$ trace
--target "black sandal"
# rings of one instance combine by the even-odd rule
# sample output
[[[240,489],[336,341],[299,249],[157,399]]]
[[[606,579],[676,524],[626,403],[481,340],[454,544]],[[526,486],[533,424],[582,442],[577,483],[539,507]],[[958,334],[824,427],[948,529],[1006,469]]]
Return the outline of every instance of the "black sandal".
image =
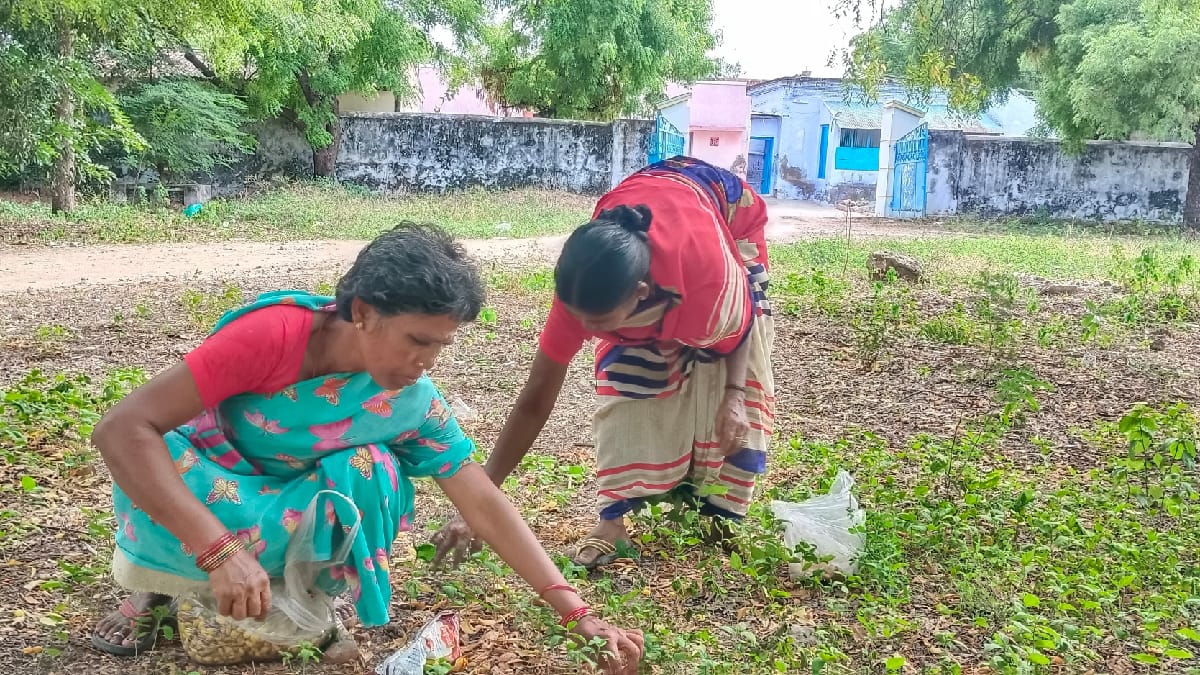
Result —
[[[129,646],[107,640],[93,630],[91,640],[93,647],[100,651],[117,656],[130,657],[150,651],[155,645],[159,635],[161,625],[174,617],[176,605],[172,602],[164,606],[154,606],[140,613],[129,599],[125,599],[120,605],[117,611],[124,617],[130,620],[133,630],[134,644]]]

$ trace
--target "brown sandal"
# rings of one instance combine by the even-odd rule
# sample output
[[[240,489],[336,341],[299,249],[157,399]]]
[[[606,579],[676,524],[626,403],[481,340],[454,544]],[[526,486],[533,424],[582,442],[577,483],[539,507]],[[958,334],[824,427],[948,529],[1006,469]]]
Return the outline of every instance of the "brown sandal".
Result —
[[[579,542],[572,560],[574,564],[581,566],[588,570],[592,570],[609,564],[625,556],[617,550],[617,545],[611,542],[594,537],[588,537]],[[586,549],[593,549],[601,554],[587,563],[581,563],[578,559]],[[632,543],[628,541],[621,541],[627,547],[632,547]]]

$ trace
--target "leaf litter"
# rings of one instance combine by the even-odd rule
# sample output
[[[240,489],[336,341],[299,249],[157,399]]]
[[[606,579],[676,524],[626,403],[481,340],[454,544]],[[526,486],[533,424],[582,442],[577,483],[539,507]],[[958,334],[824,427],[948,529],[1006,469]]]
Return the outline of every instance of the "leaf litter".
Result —
[[[917,626],[900,627],[901,642],[846,617],[846,607],[867,611],[863,599],[844,587],[789,584],[782,569],[772,583],[712,570],[729,566],[721,547],[672,542],[649,521],[639,520],[639,557],[617,562],[603,574],[575,580],[587,600],[658,636],[666,653],[670,634],[704,638],[712,655],[733,654],[741,645],[776,644],[783,635],[802,646],[834,640],[851,663],[882,663],[902,644],[909,667],[953,660],[966,672],[990,672],[983,647],[991,632],[943,610],[963,602],[936,569],[911,574],[904,615],[921,617]],[[171,639],[134,661],[97,655],[87,643],[92,624],[124,596],[107,578],[112,526],[108,474],[96,456],[67,470],[68,458],[86,450],[81,438],[43,439],[30,451],[42,461],[0,461],[0,483],[8,492],[0,516],[0,583],[11,590],[0,601],[0,672],[91,673],[290,673],[295,667],[268,663],[227,669],[193,667]],[[862,371],[845,318],[804,310],[777,317],[776,378],[778,385],[777,453],[794,437],[832,442],[867,429],[896,449],[921,434],[956,436],[967,419],[995,408],[978,345],[939,344],[906,331],[874,370]],[[116,368],[138,367],[149,376],[175,362],[204,336],[204,328],[187,318],[180,299],[188,289],[215,296],[232,285],[246,298],[272,288],[314,286],[313,276],[297,274],[209,281],[134,284],[0,297],[6,349],[0,351],[0,388],[12,386],[28,370],[83,373],[99,381]],[[488,553],[457,571],[434,571],[418,559],[419,548],[453,511],[433,486],[421,483],[417,503],[418,529],[397,542],[397,556],[410,562],[394,565],[393,622],[377,630],[353,629],[364,660],[342,666],[320,665],[320,673],[360,672],[404,644],[412,632],[443,610],[457,611],[462,619],[463,656],[456,673],[573,673],[582,670],[578,660],[547,636],[553,619],[524,583]],[[1054,384],[1026,425],[1000,442],[1001,460],[1019,467],[1051,466],[1054,473],[1091,469],[1105,460],[1084,432],[1100,421],[1114,421],[1135,402],[1196,401],[1198,334],[1191,326],[1178,326],[1162,351],[1147,351],[1134,336],[1107,350],[1077,343],[1057,350],[1023,343],[1023,361],[1040,379]],[[594,480],[588,427],[594,407],[587,364],[578,359],[554,415],[507,490],[551,553],[561,558],[594,523]],[[485,451],[494,440],[524,379],[546,308],[545,293],[510,290],[491,299],[497,321],[463,328],[462,338],[441,358],[435,378],[445,391],[479,413],[464,425]],[[816,489],[818,477],[805,464],[780,460],[772,465],[761,492]],[[1131,672],[1131,647],[1113,639],[1100,647],[1097,666],[1110,672]],[[71,327],[73,334],[56,353],[34,348],[37,327],[51,322]],[[1046,298],[1041,313],[1079,317],[1085,309],[1079,297]],[[947,307],[944,293],[926,288],[913,293],[924,315]],[[696,666],[662,657],[648,672],[695,672]],[[731,659],[720,672],[750,672]],[[850,295],[867,294],[860,281]]]

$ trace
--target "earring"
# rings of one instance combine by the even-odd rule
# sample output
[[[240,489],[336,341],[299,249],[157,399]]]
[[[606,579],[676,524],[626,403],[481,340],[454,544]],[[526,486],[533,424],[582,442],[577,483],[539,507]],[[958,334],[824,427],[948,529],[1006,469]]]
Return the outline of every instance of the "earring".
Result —
[[[356,323],[355,324],[355,328],[359,330],[362,330],[364,325],[363,322],[358,322]]]

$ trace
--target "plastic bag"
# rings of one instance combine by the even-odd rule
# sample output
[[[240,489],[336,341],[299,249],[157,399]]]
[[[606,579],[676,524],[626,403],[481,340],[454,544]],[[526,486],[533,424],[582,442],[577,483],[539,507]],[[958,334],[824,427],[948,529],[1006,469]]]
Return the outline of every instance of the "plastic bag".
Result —
[[[459,396],[455,396],[451,404],[451,408],[456,418],[461,422],[470,422],[479,420],[479,414],[472,408]]]
[[[260,638],[245,630],[239,621],[223,616],[199,603],[193,598],[180,600],[177,613],[180,640],[185,652],[192,661],[204,665],[230,665],[255,662],[280,661],[285,653],[297,654],[306,644],[323,650],[338,638],[340,626],[334,625],[324,634],[310,640],[291,639],[277,643]]]
[[[789,564],[789,574],[793,580],[811,576],[812,569],[817,569],[828,575],[850,575],[858,569],[856,559],[865,546],[865,534],[859,531],[865,522],[865,511],[860,508],[852,492],[854,480],[844,469],[838,473],[827,494],[819,495],[798,503],[773,501],[771,505],[776,518],[784,522],[784,544],[791,548],[804,541],[814,547],[816,556],[823,558],[831,556],[829,561],[814,565],[795,563]]]
[[[340,499],[354,507],[348,497],[332,490],[322,490],[313,497],[289,539],[283,577],[271,580],[272,606],[263,620],[247,619],[239,621],[219,615],[217,601],[211,592],[198,593],[181,599],[178,617],[181,641],[192,660],[208,665],[227,664],[279,659],[281,654],[306,643],[321,647],[336,638],[339,625],[331,597],[317,586],[317,577],[328,568],[345,564],[361,524],[357,517],[337,550],[327,557],[317,555],[314,544],[318,513],[323,513],[325,500]]]
[[[460,636],[460,621],[458,615],[453,613],[443,613],[428,623],[420,630],[415,639],[403,648],[395,652],[376,667],[375,674],[380,675],[423,675],[427,660],[446,658],[455,663],[461,657]]]

